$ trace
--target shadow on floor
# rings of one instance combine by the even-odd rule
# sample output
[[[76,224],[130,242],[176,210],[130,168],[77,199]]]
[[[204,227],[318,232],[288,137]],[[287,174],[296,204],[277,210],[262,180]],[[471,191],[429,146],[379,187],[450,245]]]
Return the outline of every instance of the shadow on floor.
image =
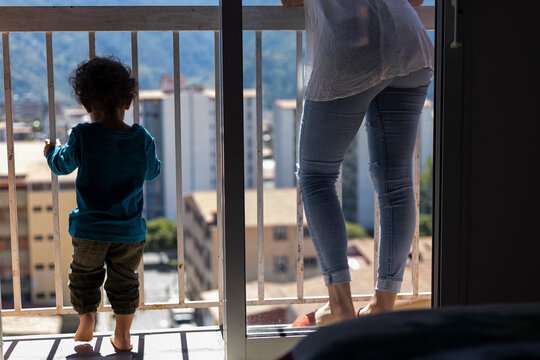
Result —
[[[115,352],[109,341],[110,334],[104,334],[102,335],[95,335],[91,343],[86,343],[82,344],[74,341],[71,336],[60,335],[47,337],[43,336],[32,338],[11,339],[5,341],[6,350],[4,356],[5,360],[20,358],[22,354],[25,358],[45,359],[50,360],[57,358],[94,360],[93,359],[137,360],[144,359],[146,339],[147,335],[159,335],[157,334],[132,334],[132,343],[134,347],[133,351]],[[187,333],[202,333],[202,331],[194,330],[162,332],[158,333],[173,335],[173,339],[169,337],[166,342],[159,344],[164,347],[173,345],[170,341],[175,338],[179,340],[180,349],[176,348],[174,359],[189,360],[189,355],[190,347],[188,346]],[[147,349],[147,353],[153,353],[155,349]],[[156,347],[155,340],[152,347]]]

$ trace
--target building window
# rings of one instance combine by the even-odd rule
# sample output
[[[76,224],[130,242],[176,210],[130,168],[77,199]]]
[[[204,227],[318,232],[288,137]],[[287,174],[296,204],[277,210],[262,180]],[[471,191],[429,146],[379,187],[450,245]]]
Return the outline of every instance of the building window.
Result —
[[[34,212],[40,212],[42,211],[42,207],[40,206],[34,206],[33,209]]]
[[[288,228],[279,226],[274,228],[274,239],[277,241],[287,240],[287,229]]]
[[[305,257],[304,260],[304,267],[305,269],[316,268],[317,266],[317,258],[315,257]]]
[[[54,238],[53,234],[49,234],[47,237],[47,238],[49,241],[53,241],[54,239]]]
[[[37,292],[36,294],[36,298],[39,299],[44,299],[45,297],[45,293],[43,292]]]
[[[35,241],[41,241],[43,240],[43,236],[41,235],[35,235],[34,238]]]
[[[50,263],[49,266],[49,270],[54,271],[55,265],[54,267],[54,263]]]
[[[36,264],[35,266],[35,270],[42,270],[44,269],[44,265],[42,264]]]
[[[48,205],[46,208],[46,209],[48,212],[52,212],[53,210],[53,209],[52,205]]]
[[[50,292],[49,296],[51,297],[49,298],[55,298],[55,292]]]
[[[279,273],[284,273],[288,271],[288,257],[286,256],[275,256],[274,259],[274,272]]]

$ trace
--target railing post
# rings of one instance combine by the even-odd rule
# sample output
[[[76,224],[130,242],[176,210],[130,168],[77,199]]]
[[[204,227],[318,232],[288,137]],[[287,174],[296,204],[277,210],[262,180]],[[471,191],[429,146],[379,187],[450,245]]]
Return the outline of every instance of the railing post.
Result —
[[[220,108],[221,110],[220,79],[220,40],[219,31],[214,32],[214,52],[215,90],[215,144],[216,176],[216,198],[217,220],[216,218],[218,251],[217,258],[217,278],[219,303],[223,305],[223,273],[224,269],[223,256],[224,251],[223,242],[223,209],[222,205],[223,175],[222,132]],[[223,324],[223,308],[221,305],[218,310],[219,316],[218,322],[221,327]]]
[[[223,186],[224,246],[224,325],[225,359],[230,360],[244,360],[246,356],[246,299],[245,276],[245,239],[244,178],[243,113],[242,8],[242,0],[220,0],[219,12],[220,42],[221,112],[221,119],[223,127]]]
[[[296,168],[298,171],[300,161],[299,152],[300,134],[303,106],[303,52],[302,31],[296,31],[296,117],[295,122],[296,134],[295,138],[297,146],[296,147]],[[300,185],[298,179],[296,179],[296,189],[297,225],[296,230],[297,252],[296,256],[297,262],[297,299],[304,299],[304,258],[303,254],[304,248],[303,225],[304,221],[303,212],[303,205],[300,190]]]
[[[263,164],[262,147],[263,137],[262,133],[263,103],[262,76],[262,32],[256,30],[255,34],[256,82],[256,158],[257,180],[257,237],[258,271],[258,297],[259,301],[264,300],[264,250],[264,207],[263,203],[264,199],[263,180]]]
[[[175,158],[176,180],[176,199],[177,221],[177,253],[178,289],[179,303],[182,304],[185,302],[184,259],[184,226],[182,180],[182,154],[181,149],[182,141],[181,118],[181,109],[180,64],[180,55],[179,32],[174,30],[173,35],[173,42],[174,86],[174,111],[175,133]]]
[[[415,299],[418,297],[419,291],[419,234],[420,200],[420,139],[421,119],[418,124],[417,135],[413,159],[414,186],[415,202],[415,228],[412,249],[412,292]]]
[[[4,77],[5,104],[6,122],[7,151],[8,173],[9,207],[10,225],[11,254],[12,268],[12,276],[14,307],[15,311],[21,311],[21,305],[20,271],[19,262],[18,223],[17,206],[16,183],[15,165],[14,142],[12,95],[11,86],[10,54],[9,49],[9,33],[2,33],[3,55]]]
[[[61,242],[60,235],[59,212],[58,176],[51,171],[51,187],[53,211],[53,228],[54,250],[55,289],[56,306],[59,311],[63,308],[63,290],[61,266]],[[49,134],[50,140],[53,144],[56,139],[56,112],[54,88],[53,52],[53,41],[51,32],[47,32],[46,35],[47,70],[48,90],[49,127]]]

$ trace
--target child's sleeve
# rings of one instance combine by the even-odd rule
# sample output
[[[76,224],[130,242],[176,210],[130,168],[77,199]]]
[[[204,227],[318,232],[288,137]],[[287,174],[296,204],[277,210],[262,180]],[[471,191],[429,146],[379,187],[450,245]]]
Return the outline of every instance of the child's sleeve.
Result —
[[[150,181],[156,178],[160,173],[161,166],[161,162],[158,158],[156,150],[155,141],[153,138],[147,146],[146,152],[147,162],[147,170],[145,180]]]
[[[77,141],[76,132],[77,131],[73,130],[70,135],[68,141],[64,147],[58,146],[49,149],[46,155],[47,162],[52,171],[57,175],[66,175],[72,173],[79,165],[77,158]]]

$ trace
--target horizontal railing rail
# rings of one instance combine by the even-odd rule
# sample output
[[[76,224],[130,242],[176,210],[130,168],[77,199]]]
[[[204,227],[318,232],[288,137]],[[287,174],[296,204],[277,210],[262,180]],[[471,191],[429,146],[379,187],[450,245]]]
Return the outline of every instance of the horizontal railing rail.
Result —
[[[54,32],[141,31],[219,31],[218,10],[217,6],[62,6],[46,7],[36,6],[29,7],[0,7],[0,32]],[[243,29],[247,31],[267,31],[304,30],[304,13],[303,7],[289,8],[278,6],[244,6],[243,11]],[[435,23],[433,5],[415,8],[426,29],[433,30]]]
[[[50,139],[56,139],[56,120],[55,116],[53,36],[55,32],[88,32],[88,53],[90,58],[95,56],[95,32],[123,31],[131,33],[132,67],[134,76],[138,77],[138,33],[145,31],[166,31],[172,33],[174,75],[174,108],[176,171],[177,206],[178,303],[144,303],[144,271],[142,260],[139,268],[141,284],[140,289],[140,310],[219,307],[221,324],[223,301],[222,264],[223,240],[221,206],[218,199],[217,209],[218,257],[218,301],[186,301],[184,277],[185,271],[184,251],[181,150],[180,71],[180,54],[179,31],[214,31],[215,88],[219,90],[219,55],[218,8],[214,6],[129,6],[113,7],[91,6],[86,7],[0,7],[0,29],[2,33],[7,149],[12,268],[12,278],[14,294],[14,309],[2,309],[2,316],[67,314],[76,312],[69,306],[64,306],[62,298],[63,290],[61,274],[58,180],[51,172],[53,215],[54,257],[56,306],[47,308],[23,308],[21,298],[17,217],[14,152],[13,119],[9,34],[15,32],[46,32],[46,48]],[[247,300],[246,305],[320,303],[328,301],[328,296],[304,296],[303,229],[303,207],[299,194],[297,198],[297,296],[284,298],[266,298],[264,288],[263,205],[262,150],[262,31],[296,31],[296,127],[300,124],[303,82],[302,77],[302,32],[304,28],[303,8],[285,8],[278,6],[249,6],[243,8],[243,28],[247,31],[255,31],[257,150],[257,192],[258,298]],[[417,200],[417,221],[413,249],[413,260],[412,293],[400,293],[397,299],[426,299],[430,297],[430,292],[418,292],[418,265],[419,261],[418,242],[418,204]],[[216,91],[216,183],[217,199],[221,198],[223,182],[221,174],[221,134],[219,114],[220,93]],[[427,30],[434,29],[434,7],[421,7],[416,9]],[[419,143],[417,139],[415,155],[415,193],[418,200],[419,194]],[[140,119],[138,96],[134,100],[134,122],[139,123]],[[353,295],[353,301],[365,301],[371,299],[372,294]],[[102,302],[99,311],[113,310]],[[375,245],[375,256],[378,250]]]

